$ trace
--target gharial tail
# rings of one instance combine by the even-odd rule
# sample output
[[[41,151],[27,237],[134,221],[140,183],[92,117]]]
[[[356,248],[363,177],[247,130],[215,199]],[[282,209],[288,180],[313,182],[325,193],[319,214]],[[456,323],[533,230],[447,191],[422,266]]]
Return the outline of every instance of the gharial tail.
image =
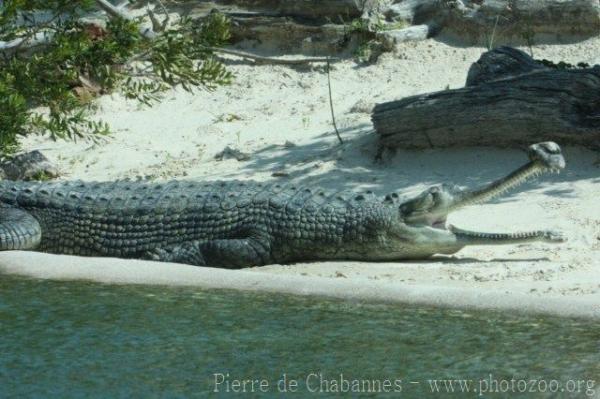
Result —
[[[35,249],[40,243],[42,234],[40,225],[36,218],[24,210],[8,206],[0,206],[0,250],[18,250]]]

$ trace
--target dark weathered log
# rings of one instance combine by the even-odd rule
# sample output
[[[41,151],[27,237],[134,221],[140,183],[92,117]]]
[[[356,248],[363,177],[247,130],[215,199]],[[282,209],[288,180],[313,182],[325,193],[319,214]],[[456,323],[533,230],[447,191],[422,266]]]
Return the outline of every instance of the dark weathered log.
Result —
[[[491,54],[484,54],[477,67],[473,67],[470,76],[470,87],[409,97],[401,100],[380,104],[374,108],[372,118],[374,126],[383,147],[420,148],[458,146],[503,146],[526,145],[535,142],[551,140],[563,144],[576,144],[600,149],[600,65],[593,68],[560,70],[545,67],[537,68],[532,59],[523,52],[516,58],[513,50],[500,49]],[[490,59],[503,67],[495,69],[488,65]],[[523,62],[524,66],[516,66],[515,61]],[[515,75],[515,70],[523,73]]]
[[[468,72],[466,86],[471,86],[490,81],[509,78],[535,71],[550,69],[525,53],[512,47],[499,47],[482,55],[478,61],[472,64]]]

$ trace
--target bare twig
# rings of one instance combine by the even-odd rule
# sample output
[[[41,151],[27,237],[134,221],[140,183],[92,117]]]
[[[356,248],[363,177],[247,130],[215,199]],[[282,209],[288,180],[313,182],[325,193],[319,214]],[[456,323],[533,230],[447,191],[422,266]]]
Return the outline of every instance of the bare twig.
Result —
[[[497,14],[494,25],[491,35],[491,36],[489,39],[487,48],[488,50],[492,50],[493,48],[493,44],[495,36],[498,23],[500,16],[498,15]]]
[[[328,56],[326,60],[327,64],[327,74],[328,82],[329,96],[331,113],[333,126],[340,144],[343,144],[343,141],[337,127],[334,110],[333,106],[332,93],[331,85],[330,72],[330,65],[329,58]]]
[[[128,13],[121,10],[110,3],[106,0],[95,0],[96,4],[112,18],[123,18],[129,20],[134,19],[134,17]],[[156,32],[150,28],[146,28],[140,27],[140,34],[148,39],[152,39],[156,37]]]
[[[133,19],[132,16],[127,13],[124,12],[115,6],[110,3],[106,0],[95,0],[96,4],[104,11],[112,17],[119,17],[130,20]]]
[[[165,14],[165,19],[161,22],[159,21],[154,12],[150,7],[150,2],[147,3],[147,13],[152,23],[153,28],[154,32],[164,32],[166,29],[170,18],[168,12],[165,8],[163,4],[159,0],[159,3],[162,7],[163,11]]]
[[[24,36],[6,42],[4,41],[0,41],[0,52],[6,56],[10,56],[22,49],[26,50],[45,45],[49,43],[54,33],[50,30],[57,19],[61,17],[61,13],[56,13],[47,21],[37,25],[37,31],[32,31]],[[35,24],[35,21],[31,22]]]
[[[42,31],[34,34],[27,37],[23,37],[19,38],[9,41],[0,41],[0,52],[6,55],[10,56],[12,55],[21,49],[29,49],[45,45],[51,41],[53,34],[52,32]]]
[[[119,9],[124,7],[129,4],[129,0],[122,0],[115,4],[115,7]]]
[[[329,59],[327,58],[311,58],[289,59],[285,59],[268,57],[260,56],[240,51],[220,48],[210,47],[205,48],[211,51],[237,56],[243,58],[249,59],[253,61],[258,64],[286,65],[298,65],[312,63],[319,63],[323,62],[327,63]],[[334,61],[339,59],[333,59]]]
[[[151,21],[154,32],[158,32],[162,31],[162,25],[150,7],[148,5],[147,9],[147,13]]]
[[[78,76],[78,80],[82,87],[84,87],[89,90],[95,94],[97,94],[101,92],[102,91],[102,87],[97,83],[93,81],[88,77],[81,74]]]
[[[164,4],[161,0],[156,0],[157,3],[161,8],[162,11],[168,19],[169,16],[169,14],[168,10]]]

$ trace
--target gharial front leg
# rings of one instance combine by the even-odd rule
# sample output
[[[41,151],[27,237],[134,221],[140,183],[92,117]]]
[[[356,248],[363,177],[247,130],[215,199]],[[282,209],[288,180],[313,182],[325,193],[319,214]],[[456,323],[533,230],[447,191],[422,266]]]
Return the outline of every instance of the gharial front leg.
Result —
[[[42,233],[41,227],[37,219],[27,212],[18,208],[8,207],[0,207],[0,250],[27,250],[37,248],[41,241]]]
[[[187,242],[182,244],[164,248],[160,248],[149,254],[149,258],[156,261],[180,263],[188,264],[196,266],[205,266],[237,269],[246,267],[263,265],[269,263],[270,255],[269,246],[265,240],[250,238],[245,239],[221,239],[202,241],[197,241]]]

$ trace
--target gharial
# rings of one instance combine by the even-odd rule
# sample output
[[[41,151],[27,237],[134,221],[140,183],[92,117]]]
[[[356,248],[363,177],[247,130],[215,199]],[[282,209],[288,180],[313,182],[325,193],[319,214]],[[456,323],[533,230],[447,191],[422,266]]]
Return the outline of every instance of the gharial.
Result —
[[[28,249],[64,254],[134,258],[231,268],[301,261],[330,260],[353,260],[376,261],[426,258],[436,254],[454,254],[466,245],[511,244],[531,241],[562,242],[562,234],[551,231],[538,231],[498,234],[469,231],[446,225],[446,215],[462,207],[490,200],[529,178],[545,172],[557,172],[564,168],[565,162],[558,145],[551,141],[529,146],[529,162],[507,176],[477,190],[464,190],[445,184],[431,187],[415,198],[402,202],[396,193],[379,198],[371,193],[354,193],[350,196],[326,192],[320,189],[251,182],[204,182],[172,181],[164,183],[126,181],[89,183],[78,181],[56,182],[0,181],[0,250]]]

